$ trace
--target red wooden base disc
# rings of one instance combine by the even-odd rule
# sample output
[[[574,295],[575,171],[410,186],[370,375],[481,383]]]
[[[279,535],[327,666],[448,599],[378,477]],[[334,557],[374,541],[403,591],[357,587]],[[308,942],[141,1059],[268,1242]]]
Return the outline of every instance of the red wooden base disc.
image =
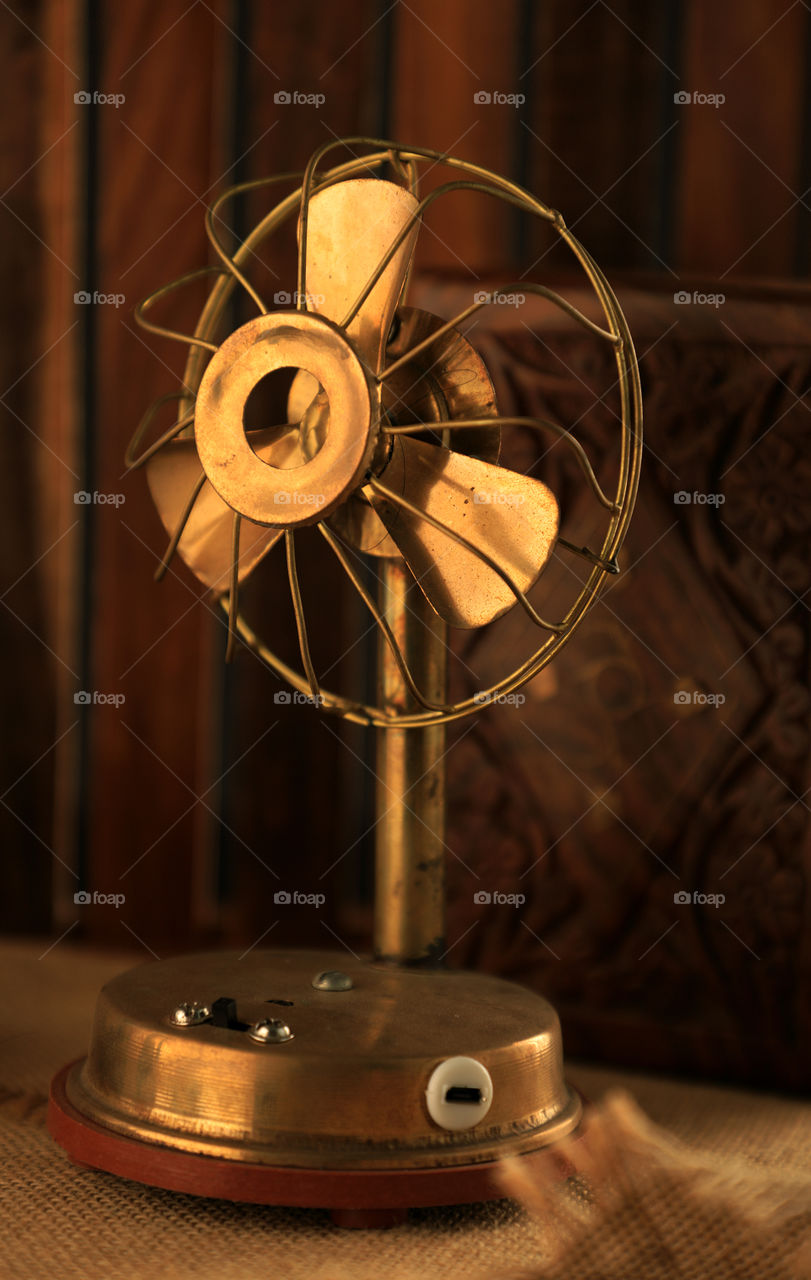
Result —
[[[336,1170],[269,1166],[188,1153],[136,1140],[100,1126],[77,1111],[66,1095],[65,1080],[74,1063],[70,1063],[55,1076],[51,1085],[48,1118],[49,1131],[75,1164],[122,1176],[144,1184],[200,1196],[269,1205],[330,1209],[338,1226],[391,1226],[405,1219],[407,1208],[451,1205],[503,1198],[505,1193],[496,1180],[497,1162],[444,1168],[405,1170]],[[571,1173],[571,1166],[548,1148],[525,1155],[520,1159],[554,1166],[562,1177]]]

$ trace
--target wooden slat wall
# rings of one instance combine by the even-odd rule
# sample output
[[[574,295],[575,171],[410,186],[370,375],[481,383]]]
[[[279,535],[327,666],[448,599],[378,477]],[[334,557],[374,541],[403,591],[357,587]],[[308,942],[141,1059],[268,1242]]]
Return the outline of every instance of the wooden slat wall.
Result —
[[[76,491],[82,488],[80,457],[83,434],[82,340],[84,311],[74,301],[74,293],[83,287],[75,248],[80,244],[86,147],[73,95],[80,88],[81,37],[75,4],[49,8],[45,17],[45,41],[58,61],[47,69],[40,58],[44,110],[40,124],[41,145],[48,148],[36,168],[42,208],[43,238],[50,250],[44,257],[46,279],[41,296],[44,357],[37,389],[38,420],[44,446],[37,449],[37,482],[32,496],[37,517],[36,535],[44,554],[38,565],[46,614],[45,637],[53,652],[54,746],[45,759],[39,778],[52,790],[54,804],[44,808],[50,823],[45,837],[54,851],[39,885],[39,894],[54,875],[52,900],[56,922],[67,927],[76,918],[72,895],[79,886],[78,851],[81,799],[82,719],[73,697],[80,679],[80,640],[82,536],[87,510],[75,502]],[[23,928],[31,925],[23,912]]]
[[[44,147],[39,114],[21,106],[38,101],[47,90],[48,75],[34,34],[15,21],[0,26],[0,56],[4,66],[1,195],[2,255],[0,259],[0,416],[5,443],[0,479],[2,586],[0,590],[0,644],[5,678],[0,689],[3,759],[0,817],[4,880],[0,903],[0,919],[5,927],[45,928],[49,925],[53,795],[53,760],[60,661],[71,661],[67,646],[55,634],[54,619],[49,614],[47,585],[53,585],[52,556],[42,555],[68,528],[63,509],[44,522],[38,496],[46,491],[50,497],[60,480],[65,442],[58,439],[62,424],[54,421],[56,439],[46,439],[38,411],[38,382],[43,373],[52,374],[70,338],[58,341],[73,319],[69,307],[56,304],[42,311],[40,304],[57,281],[66,278],[54,255],[64,256],[65,245],[55,242],[42,205],[39,164]],[[54,127],[54,139],[64,128],[64,111]],[[35,763],[47,752],[42,766]]]
[[[224,743],[221,773],[237,758],[244,762],[225,776],[221,793],[227,825],[222,831],[217,854],[222,895],[221,926],[223,938],[251,945],[273,926],[273,944],[333,945],[337,911],[348,871],[357,870],[357,857],[342,861],[336,873],[323,874],[364,826],[363,782],[357,778],[357,762],[340,744],[339,738],[363,753],[363,736],[306,708],[273,702],[283,686],[244,650],[226,675],[223,701]],[[249,49],[239,57],[244,79],[237,101],[234,146],[241,180],[300,170],[303,159],[317,146],[343,135],[379,135],[385,123],[386,87],[383,75],[389,26],[372,0],[354,0],[342,6],[280,6],[270,21],[264,5],[244,5],[244,32]],[[310,531],[297,538],[297,557],[317,664],[325,670],[341,636],[362,634],[369,624],[336,575],[324,575],[320,534]],[[271,571],[244,593],[245,611],[258,631],[278,641],[295,664],[299,663],[282,547],[275,549]],[[251,276],[271,305],[275,291],[295,292],[295,225],[292,221],[262,252],[269,270],[254,269]],[[326,895],[320,909],[280,911],[273,906],[272,894],[279,889]],[[241,219],[249,226],[286,191],[280,188],[245,202]],[[339,674],[352,685],[363,679],[364,644],[350,653],[350,669]],[[273,98],[279,92],[325,95],[323,104],[277,104]],[[341,148],[326,159],[327,165],[348,157]],[[283,421],[284,402],[276,406]]]
[[[146,5],[99,9],[97,84],[103,92],[125,94],[121,108],[98,108],[97,149],[89,197],[95,230],[90,268],[98,290],[126,295],[124,307],[97,306],[92,353],[95,396],[87,418],[93,441],[94,486],[101,492],[124,494],[125,505],[92,507],[93,531],[88,572],[91,581],[89,674],[93,689],[126,697],[122,708],[93,707],[88,753],[87,836],[83,874],[87,888],[127,895],[119,919],[99,911],[93,931],[120,942],[122,919],[153,949],[188,933],[196,819],[195,797],[206,789],[205,766],[198,745],[211,728],[203,695],[212,633],[216,627],[205,607],[192,603],[204,593],[177,566],[161,588],[150,581],[164,544],[142,475],[125,476],[121,452],[148,392],[173,391],[186,360],[183,346],[140,335],[132,320],[132,306],[154,288],[208,259],[202,220],[207,195],[228,162],[222,120],[228,103],[221,69],[229,38],[222,26],[225,5],[195,6],[170,29],[171,9]],[[192,319],[193,309],[181,301],[174,314]]]
[[[292,850],[306,891],[369,822],[370,794],[357,759],[371,748],[364,736],[272,703],[276,683],[244,653],[229,673],[222,672],[222,627],[181,565],[160,588],[150,578],[165,541],[141,476],[123,477],[123,448],[145,404],[173,386],[183,362],[183,348],[135,333],[130,309],[149,290],[209,258],[202,206],[232,181],[300,167],[312,148],[333,135],[379,133],[455,151],[524,183],[562,212],[596,257],[613,271],[658,272],[669,280],[795,276],[809,271],[808,211],[798,199],[809,185],[809,11],[801,4],[780,11],[766,0],[675,3],[454,0],[445,4],[310,0],[271,6],[256,0],[114,4],[111,0],[19,1],[0,15],[0,48],[8,106],[0,124],[4,181],[0,359],[9,436],[2,502],[5,611],[3,788],[19,817],[0,810],[0,831],[12,870],[0,911],[7,928],[69,927],[74,885],[127,894],[126,910],[88,909],[74,933],[163,952],[214,939],[253,943],[270,924],[269,897],[276,883],[263,864],[289,866]],[[517,236],[515,219],[502,206],[456,196],[432,210],[420,264],[470,281],[539,258],[536,274],[563,263],[540,231]],[[336,925],[337,897],[359,891],[371,844],[368,835],[334,873],[324,916],[281,919],[273,940],[314,940]],[[305,552],[302,570],[325,630],[351,635],[364,619],[332,586],[318,587]],[[291,287],[292,236],[270,250],[261,285]],[[249,601],[256,623],[275,623],[286,608],[281,585]],[[72,694],[78,686],[125,695],[123,707],[74,708]],[[76,309],[71,296],[80,288],[125,294],[125,306]],[[78,87],[126,95],[121,107],[73,107]],[[123,506],[73,507],[79,487],[126,495]],[[724,108],[673,102],[678,91],[725,93]],[[279,89],[325,94],[321,107],[278,104]],[[268,206],[259,195],[233,209],[237,233]],[[361,677],[369,657],[363,646],[352,650],[340,678]],[[476,103],[480,91],[524,94],[520,106]],[[192,324],[194,305],[178,301],[173,317]],[[31,569],[76,518],[76,529]],[[350,941],[363,944],[363,915]]]
[[[420,0],[397,9],[393,35],[392,136],[457,155],[498,171],[512,168],[519,143],[516,106],[476,102],[476,93],[516,93],[521,11],[519,0],[494,5],[484,0],[455,0],[437,7],[426,0]],[[451,194],[429,209],[418,262],[425,270],[437,267],[468,273],[471,279],[495,265],[505,265],[512,259],[512,211],[500,202],[463,192]],[[462,175],[438,168],[423,181],[420,194],[429,194],[438,184],[461,179]]]
[[[609,7],[580,0],[573,5],[557,3],[533,7],[533,42],[521,83],[527,85],[529,111],[523,123],[528,139],[527,184],[562,213],[569,224],[603,266],[663,271],[669,248],[663,241],[663,208],[672,197],[674,135],[678,137],[673,94],[680,86],[678,65],[679,33],[669,4],[649,5],[642,0],[631,0]],[[549,240],[537,233],[537,253],[545,251]],[[555,253],[543,263],[564,261]]]
[[[691,4],[685,30],[684,86],[689,89],[725,94],[723,107],[691,107],[685,114],[681,138],[682,158],[679,187],[678,262],[683,268],[722,276],[792,276],[797,268],[800,236],[807,225],[800,200],[808,188],[811,174],[803,171],[807,124],[805,93],[809,74],[809,12],[803,5],[781,7],[745,0],[734,6],[734,23],[724,5]]]

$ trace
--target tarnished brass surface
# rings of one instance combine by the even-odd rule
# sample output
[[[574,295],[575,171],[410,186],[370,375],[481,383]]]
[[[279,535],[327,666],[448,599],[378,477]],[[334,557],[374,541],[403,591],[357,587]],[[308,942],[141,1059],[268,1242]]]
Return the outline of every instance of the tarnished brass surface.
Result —
[[[199,579],[215,592],[221,593],[229,590],[232,562],[231,534],[234,514],[205,477],[193,440],[175,440],[153,456],[146,465],[147,479],[152,497],[165,528],[170,535],[178,525],[189,500],[199,487],[199,492],[184,527],[177,549],[182,558]],[[239,578],[244,579],[284,532],[245,521],[240,540]],[[278,429],[272,428],[267,432],[250,433],[248,439],[257,456],[266,461],[275,456]],[[270,442],[262,443],[261,437],[271,435]]]
[[[412,964],[437,962],[444,953],[445,728],[441,724],[422,729],[385,728],[377,737],[376,797],[375,924],[375,954],[386,960]],[[377,602],[422,692],[433,701],[443,701],[446,695],[446,628],[418,588],[405,564],[400,559],[382,562]],[[381,705],[399,714],[414,704],[382,635],[378,642],[379,698]]]
[[[382,409],[386,423],[391,426],[420,422],[430,424],[457,419],[496,417],[498,412],[492,385],[481,357],[461,334],[452,329],[406,363],[382,384]],[[334,513],[330,520],[333,528],[358,549],[375,556],[398,557],[402,554],[372,506],[373,491],[367,486]],[[400,307],[397,312],[398,330],[386,350],[386,359],[393,362],[422,343],[443,326],[439,317],[417,309]],[[498,460],[501,434],[499,425],[459,432],[453,440],[453,447],[468,455],[494,463]],[[450,439],[441,439],[442,443],[450,445]]]
[[[369,371],[375,377],[381,370],[391,325],[416,242],[418,228],[412,217],[418,203],[408,191],[394,183],[369,178],[346,180],[317,191],[309,201],[306,254],[306,299],[299,299],[299,306],[306,305],[309,312],[327,317],[340,326],[370,278],[382,264],[384,256],[400,235],[404,237],[388,264],[383,267],[371,291],[343,331]]]
[[[241,959],[237,953],[196,955],[144,965],[111,981],[99,995],[89,1057],[70,1076],[67,1095],[82,1115],[119,1133],[182,1150],[260,1163],[317,1168],[426,1168],[467,1164],[538,1149],[575,1128],[581,1105],[564,1084],[558,1016],[544,999],[515,985],[485,975],[398,968],[359,961],[345,953],[252,951]],[[493,1081],[493,1104],[479,1125],[455,1132],[439,1127],[428,1115],[424,1092],[434,1067],[451,1056],[469,1056],[484,1064]],[[210,1006],[220,996],[233,997],[245,1024],[275,1015],[272,1000],[292,1001],[282,1009],[295,1038],[282,1043],[257,1044],[243,1031],[205,1024],[178,1030],[167,1019],[178,1001],[188,999]],[[313,976],[326,969],[341,969],[352,978],[353,988],[338,992],[313,989]]]
[[[206,369],[197,397],[195,413],[195,440],[200,461],[213,488],[232,509],[256,524],[289,527],[317,522],[347,498],[367,470],[377,438],[379,393],[370,385],[359,359],[339,329],[320,316],[298,312],[265,314],[238,328],[217,350]],[[244,431],[244,409],[251,391],[268,373],[284,367],[305,368],[322,387],[330,406],[329,427],[319,452],[300,466],[281,470],[256,455]]]
[[[535,583],[550,555],[558,530],[558,505],[548,486],[530,477],[404,435],[396,437],[389,464],[379,478],[388,491],[462,537],[480,551],[490,556],[524,593]],[[420,586],[439,615],[452,626],[475,628],[497,618],[516,603],[516,592],[476,552],[454,540],[448,534],[375,488],[374,506]]]
[[[501,433],[494,389],[483,360],[467,339],[456,328],[447,329],[446,322],[437,316],[416,308],[400,307],[397,313],[398,327],[386,350],[387,363],[391,368],[399,360],[404,359],[404,364],[383,381],[383,406],[391,425],[478,417],[495,419],[493,426],[473,430],[455,443],[465,454],[495,463],[499,457]],[[422,344],[444,327],[446,332],[421,350]]]
[[[190,347],[176,423],[145,447],[149,410],[128,451],[130,466],[144,465],[170,538],[162,566],[178,551],[210,587],[228,582],[229,652],[237,634],[279,675],[333,713],[380,728],[375,963],[319,952],[217,954],[160,962],[115,980],[101,992],[89,1058],[71,1073],[67,1095],[82,1115],[118,1133],[187,1152],[273,1166],[326,1170],[453,1168],[537,1150],[576,1127],[581,1105],[564,1084],[558,1016],[544,999],[502,980],[430,967],[443,958],[443,726],[532,679],[573,635],[615,564],[633,511],[641,459],[641,396],[635,354],[625,318],[605,277],[557,213],[511,182],[480,167],[429,149],[359,138],[327,142],[312,155],[299,189],[280,201],[229,255],[217,234],[218,210],[234,193],[265,187],[264,178],[223,193],[208,212],[205,227],[222,267],[192,335],[159,327],[145,313],[176,285],[159,290],[135,312],[144,327]],[[459,189],[486,191],[548,224],[584,270],[601,308],[604,328],[545,285],[524,282],[517,288],[543,297],[613,350],[621,411],[615,497],[603,493],[584,449],[564,425],[540,419],[498,418],[485,368],[456,328],[505,291],[497,290],[445,322],[401,307],[420,222],[433,202]],[[378,704],[322,689],[310,652],[295,555],[294,528],[313,522],[368,608],[382,637]],[[558,622],[547,621],[526,598],[557,538],[558,504],[544,484],[496,466],[500,425],[545,431],[573,451],[608,523],[598,552],[559,540],[560,550],[586,557],[592,572]],[[544,634],[528,658],[487,690],[453,704],[445,702],[445,625],[479,627],[517,602]],[[291,668],[255,635],[239,613],[239,583],[282,532],[303,670]],[[425,1088],[438,1065],[456,1057],[475,1059],[492,1079],[493,1103],[478,1124],[466,1129],[438,1124],[426,1109]],[[244,269],[265,238],[299,214],[297,311],[271,314]],[[243,413],[248,397],[263,375],[287,365],[297,369],[287,425],[246,433]],[[220,996],[236,999],[240,1023],[177,1026],[171,1012],[189,1001],[221,1013]],[[383,558],[381,603],[376,605],[347,552],[358,548]],[[235,286],[245,290],[261,314],[220,343]],[[448,165],[458,177],[417,200],[418,165]],[[274,1001],[284,1002],[284,1025],[258,1043],[248,1027],[274,1017]],[[313,987],[315,974],[338,967],[352,979],[347,991]],[[319,174],[322,157],[336,145],[350,145],[353,159]],[[355,176],[386,164],[404,184]],[[399,306],[400,334],[390,327]]]
[[[371,398],[370,467],[358,477],[360,488],[346,490],[316,516],[322,534],[360,595],[364,589],[333,535],[372,555],[392,554],[397,543],[415,572],[443,553],[457,574],[426,573],[424,584],[436,610],[455,626],[480,626],[516,602],[542,634],[527,658],[489,687],[454,703],[424,698],[395,716],[399,727],[426,726],[475,713],[495,696],[508,695],[536,676],[571,637],[593,604],[607,575],[619,572],[618,556],[633,510],[642,455],[642,405],[637,363],[627,323],[606,278],[557,212],[510,181],[477,165],[428,148],[362,137],[327,141],[312,154],[299,188],[280,200],[230,253],[219,239],[220,209],[241,192],[263,190],[291,175],[257,179],[223,192],[206,214],[206,231],[221,266],[200,268],[157,290],[136,308],[136,319],[146,330],[186,344],[189,350],[176,422],[148,445],[145,433],[166,397],[161,397],[144,415],[127,452],[128,466],[150,465],[160,453],[187,439],[208,362],[217,357],[233,291],[243,289],[265,317],[269,308],[244,270],[265,240],[298,215],[297,312],[332,319],[367,372]],[[474,363],[458,330],[480,310],[512,292],[540,296],[613,350],[620,404],[616,487],[605,492],[583,447],[566,425],[544,419],[502,417],[477,404],[449,406],[441,443],[491,465],[496,458],[476,441],[481,432],[510,426],[547,433],[573,454],[608,523],[599,549],[580,546],[563,536],[557,539],[559,551],[585,559],[592,569],[585,583],[574,576],[576,599],[553,620],[525,594],[538,574],[523,562],[521,543],[547,552],[550,504],[535,491],[521,491],[525,506],[541,502],[517,538],[487,515],[479,522],[484,539],[465,537],[466,517],[454,489],[495,481],[496,503],[515,481],[511,471],[481,472],[448,468],[439,449],[425,467],[405,438],[426,436],[423,415],[442,419],[450,382],[460,392]],[[484,191],[546,223],[576,259],[594,291],[604,323],[597,322],[554,289],[525,277],[480,296],[446,322],[423,316],[396,333],[389,322],[402,303],[418,230],[434,202],[461,190]],[[162,576],[176,551],[198,570],[186,532],[198,500],[210,509],[193,533],[200,546],[200,577],[219,589],[223,564],[231,563],[230,586],[222,601],[229,618],[229,655],[238,637],[286,682],[319,700],[323,710],[361,724],[391,725],[392,711],[322,687],[306,646],[307,628],[296,569],[293,528],[311,519],[264,520],[269,528],[285,527],[287,568],[300,645],[301,669],[280,658],[252,629],[239,610],[239,583],[273,541],[249,527],[252,509],[262,523],[248,486],[230,495],[231,518],[223,508],[218,545],[210,493],[187,467],[178,482],[184,493],[162,503],[176,520],[157,576]],[[324,451],[314,448],[334,415],[321,409],[306,431],[303,421],[319,390],[314,375],[301,371],[296,380],[296,403],[265,467],[253,467],[249,441],[236,440],[237,453],[258,488],[274,467],[305,471]],[[169,294],[212,271],[218,275],[192,334],[159,325],[146,313]],[[448,166],[454,177],[418,198],[420,170]],[[397,480],[432,489],[433,512],[422,508]],[[455,342],[451,376],[441,387],[432,376],[432,362],[442,364]],[[320,166],[328,151],[348,145],[353,157],[325,171]],[[398,419],[398,410],[407,399],[406,380],[416,374],[411,423]],[[387,166],[392,181],[366,176]],[[385,632],[383,616],[372,606],[373,622]],[[219,467],[232,467],[226,448]]]

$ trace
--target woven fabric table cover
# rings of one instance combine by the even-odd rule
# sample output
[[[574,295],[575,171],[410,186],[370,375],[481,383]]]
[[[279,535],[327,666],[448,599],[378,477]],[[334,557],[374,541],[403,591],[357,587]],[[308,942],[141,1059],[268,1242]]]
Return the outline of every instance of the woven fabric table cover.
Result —
[[[0,946],[4,984],[4,1024],[0,1039],[0,1129],[2,1133],[2,1177],[0,1195],[0,1275],[27,1280],[140,1280],[151,1276],[193,1280],[275,1276],[298,1278],[379,1277],[461,1277],[558,1275],[547,1268],[552,1252],[547,1225],[512,1199],[455,1208],[412,1211],[408,1223],[385,1232],[336,1229],[326,1212],[262,1207],[202,1199],[155,1189],[72,1166],[46,1132],[45,1119],[48,1084],[57,1067],[87,1051],[96,992],[108,978],[137,962],[133,957],[27,940]],[[707,1084],[689,1083],[569,1062],[568,1077],[596,1104],[608,1090],[624,1088],[653,1122],[698,1151],[801,1184],[807,1177],[811,1210],[811,1107],[805,1102]],[[728,1261],[715,1264],[710,1256],[701,1279],[811,1274],[805,1270],[731,1270]],[[653,1261],[647,1271],[630,1269],[624,1280],[647,1280],[658,1271]],[[601,1274],[590,1269],[568,1271],[573,1280]],[[605,1275],[614,1275],[607,1250]]]

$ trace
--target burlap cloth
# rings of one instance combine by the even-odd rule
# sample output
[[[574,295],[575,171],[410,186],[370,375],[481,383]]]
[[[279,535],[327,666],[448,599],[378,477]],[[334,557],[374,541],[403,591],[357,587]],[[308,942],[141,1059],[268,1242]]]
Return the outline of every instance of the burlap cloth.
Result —
[[[55,1069],[86,1050],[96,991],[134,958],[77,951],[64,942],[40,960],[46,946],[27,943],[0,947],[4,975],[0,1099],[3,1171],[0,1198],[0,1274],[22,1280],[141,1280],[145,1277],[197,1280],[254,1277],[382,1278],[541,1277],[552,1280],[656,1280],[668,1278],[771,1280],[811,1276],[811,1105],[804,1102],[569,1063],[569,1076],[597,1105],[589,1133],[587,1165],[567,1181],[528,1182],[520,1169],[505,1170],[506,1184],[524,1203],[508,1200],[450,1209],[413,1211],[407,1224],[388,1231],[340,1231],[324,1212],[270,1208],[200,1200],[73,1168],[44,1126],[48,1082]]]

